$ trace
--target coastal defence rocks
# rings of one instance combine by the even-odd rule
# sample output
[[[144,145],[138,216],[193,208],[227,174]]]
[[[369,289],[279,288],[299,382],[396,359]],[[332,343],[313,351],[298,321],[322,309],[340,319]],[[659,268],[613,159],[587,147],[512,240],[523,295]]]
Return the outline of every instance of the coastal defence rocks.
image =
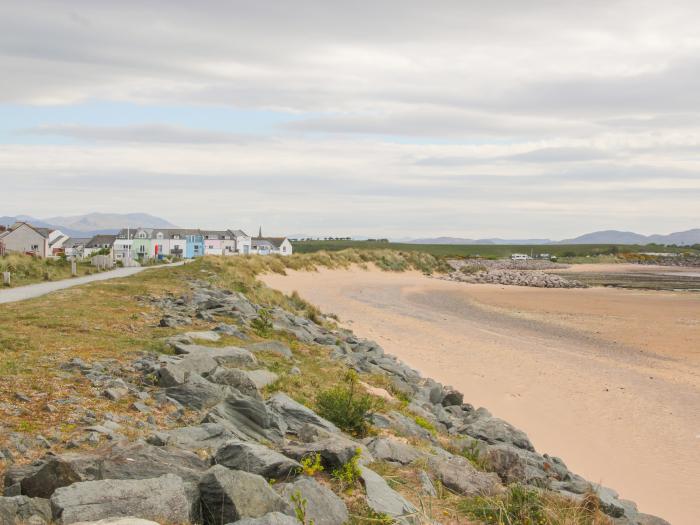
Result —
[[[255,354],[269,352],[293,366],[296,356],[286,344],[249,345],[250,351],[234,347],[210,347],[191,343],[190,335],[168,339],[177,356],[147,354],[128,365],[150,385],[146,390],[126,382],[121,387],[132,395],[147,396],[195,415],[183,426],[162,429],[151,423],[145,441],[127,441],[125,423],[92,420],[85,430],[102,428],[113,443],[88,450],[48,455],[32,464],[9,466],[4,479],[5,497],[0,498],[0,524],[97,522],[127,517],[171,523],[238,524],[298,524],[291,496],[298,494],[307,502],[307,516],[319,525],[341,525],[350,514],[343,500],[322,483],[301,474],[301,460],[318,455],[328,472],[348,463],[360,449],[361,497],[370,510],[405,524],[428,523],[427,518],[374,470],[373,460],[415,470],[424,497],[435,497],[437,484],[463,496],[499,495],[510,483],[519,483],[540,490],[547,489],[578,503],[596,493],[601,508],[619,525],[664,524],[659,518],[638,513],[635,504],[619,498],[614,490],[597,486],[570,471],[561,459],[537,452],[525,433],[483,409],[470,406],[459,391],[422,376],[371,341],[358,338],[348,331],[332,330],[275,307],[272,314],[278,330],[325,350],[330,358],[360,373],[381,376],[405,405],[373,414],[370,419],[379,434],[360,441],[281,391],[265,399],[259,390],[271,377]],[[195,281],[191,297],[158,299],[165,319],[226,316],[237,324],[226,333],[244,335],[260,308],[242,295],[221,292]],[[73,361],[65,366],[79,370],[98,385],[115,382],[106,367]]]
[[[470,283],[478,283],[523,286],[546,288],[584,288],[588,286],[577,280],[567,279],[558,275],[544,272],[548,269],[566,268],[568,266],[544,261],[535,260],[527,261],[490,260],[481,259],[469,259],[465,260],[451,260],[447,262],[453,270],[441,278],[447,280]]]

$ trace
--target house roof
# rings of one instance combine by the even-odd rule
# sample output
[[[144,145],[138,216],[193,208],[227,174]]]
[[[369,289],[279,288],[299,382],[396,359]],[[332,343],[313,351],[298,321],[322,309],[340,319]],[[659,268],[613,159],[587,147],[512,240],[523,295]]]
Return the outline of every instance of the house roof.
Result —
[[[27,222],[19,221],[10,226],[8,233],[12,232],[24,225],[28,227],[33,230],[44,238],[48,238],[50,233],[54,230],[47,228],[42,228],[36,227]]]
[[[84,247],[91,248],[99,248],[105,245],[113,245],[116,239],[116,235],[106,235],[97,235],[93,237],[88,242]]]
[[[65,249],[66,248],[74,248],[78,246],[83,246],[89,242],[91,240],[88,238],[69,238],[64,244]]]
[[[55,245],[63,240],[64,241],[68,240],[69,238],[67,235],[63,234],[62,234],[52,240],[49,244],[50,246],[54,246]]]
[[[228,232],[232,234],[235,237],[250,237],[250,236],[240,229],[232,230],[229,229]]]
[[[252,240],[254,246],[257,240],[258,243],[262,242],[266,242],[278,249],[287,238],[285,237],[257,237]]]

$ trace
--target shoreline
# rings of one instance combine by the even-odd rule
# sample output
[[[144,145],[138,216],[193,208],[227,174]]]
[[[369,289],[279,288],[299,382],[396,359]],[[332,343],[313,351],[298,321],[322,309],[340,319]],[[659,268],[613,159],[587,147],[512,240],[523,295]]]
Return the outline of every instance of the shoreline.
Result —
[[[527,432],[539,450],[561,456],[571,468],[592,480],[617,488],[623,496],[638,502],[640,510],[667,517],[672,523],[690,523],[700,504],[693,505],[693,487],[700,485],[700,469],[696,463],[700,396],[700,358],[690,345],[700,330],[700,295],[610,289],[560,290],[463,284],[431,279],[414,272],[396,274],[355,268],[351,270],[322,270],[311,273],[290,271],[288,276],[266,275],[260,278],[270,286],[288,293],[294,290],[325,311],[335,313],[359,335],[375,339],[390,352],[428,376],[454,386],[465,394],[465,402],[482,406]],[[668,325],[682,311],[687,324],[674,325],[670,335]],[[640,301],[641,296],[655,298]]]

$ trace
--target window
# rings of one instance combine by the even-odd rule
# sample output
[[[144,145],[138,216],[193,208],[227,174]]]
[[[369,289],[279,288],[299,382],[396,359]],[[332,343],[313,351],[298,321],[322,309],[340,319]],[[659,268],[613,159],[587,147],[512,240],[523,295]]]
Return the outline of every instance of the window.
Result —
[[[32,245],[32,251],[38,251],[38,245]]]

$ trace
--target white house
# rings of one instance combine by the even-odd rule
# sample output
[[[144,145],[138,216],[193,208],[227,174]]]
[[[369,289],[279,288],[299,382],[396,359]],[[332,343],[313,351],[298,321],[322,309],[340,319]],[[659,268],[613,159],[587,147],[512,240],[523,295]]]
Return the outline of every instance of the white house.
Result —
[[[83,257],[89,257],[98,252],[104,250],[108,250],[110,256],[113,256],[113,249],[116,239],[116,235],[97,235],[93,237],[85,244],[83,252]]]
[[[52,230],[35,227],[25,222],[17,222],[11,226],[8,230],[0,234],[6,252],[11,252],[28,253],[43,258],[51,255],[49,244],[50,244],[49,237]]]
[[[293,250],[291,243],[286,237],[257,237],[252,239],[251,244],[251,254],[263,255],[276,254],[286,256],[291,255]]]
[[[252,238],[242,230],[228,230],[232,234],[235,241],[235,253],[242,255],[249,255],[252,251]]]

